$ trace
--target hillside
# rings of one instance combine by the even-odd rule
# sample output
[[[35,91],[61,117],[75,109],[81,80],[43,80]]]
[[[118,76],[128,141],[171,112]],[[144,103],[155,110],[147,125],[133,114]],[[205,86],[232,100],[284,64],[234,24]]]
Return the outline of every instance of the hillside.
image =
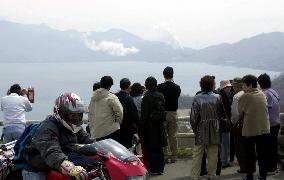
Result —
[[[280,104],[281,112],[284,112],[284,73],[282,73],[279,77],[272,82],[272,87],[279,93],[280,97]]]
[[[193,50],[189,48],[182,49],[180,48],[175,48],[165,43],[148,41],[142,39],[132,34],[122,30],[114,29],[104,32],[94,32],[84,33],[73,30],[65,31],[61,31],[53,29],[45,25],[25,25],[4,21],[0,21],[0,62],[78,62],[101,61],[133,60],[136,61],[169,61],[178,60],[190,54]]]
[[[224,44],[213,46],[208,47],[197,52],[190,56],[191,61],[197,61],[206,62],[212,64],[217,64],[246,67],[258,69],[271,70],[277,71],[284,72],[284,50],[283,52],[284,44],[284,33],[278,32],[274,32],[270,33],[264,33],[250,38],[244,39],[236,43],[232,44]]]
[[[197,50],[187,47],[178,47],[162,42],[144,40],[138,36],[123,30],[117,29],[112,29],[105,32],[90,32],[86,33],[73,30],[61,31],[51,28],[45,25],[31,25],[21,24],[5,21],[0,21],[0,62],[10,63],[13,62],[73,62],[108,61],[137,61],[160,62],[203,62],[211,64],[237,66],[284,72],[284,33],[280,32],[264,33],[256,36],[241,40],[237,43],[229,44],[226,43],[207,47],[203,49]]]

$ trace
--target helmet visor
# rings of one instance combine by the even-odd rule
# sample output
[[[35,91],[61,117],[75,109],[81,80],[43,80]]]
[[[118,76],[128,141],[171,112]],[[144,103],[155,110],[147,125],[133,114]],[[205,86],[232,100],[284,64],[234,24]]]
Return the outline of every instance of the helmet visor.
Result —
[[[68,115],[68,122],[74,125],[79,126],[83,124],[83,120],[82,122],[83,117],[83,113],[79,113],[75,112],[77,113],[70,112]]]

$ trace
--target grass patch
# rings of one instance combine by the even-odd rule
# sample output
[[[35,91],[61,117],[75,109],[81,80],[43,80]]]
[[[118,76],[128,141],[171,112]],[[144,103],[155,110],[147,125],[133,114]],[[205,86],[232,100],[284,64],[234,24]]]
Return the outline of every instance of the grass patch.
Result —
[[[177,157],[180,158],[187,158],[192,157],[192,148],[179,148],[177,153]],[[171,153],[170,155],[170,153],[165,153],[165,156],[166,158],[170,158]]]

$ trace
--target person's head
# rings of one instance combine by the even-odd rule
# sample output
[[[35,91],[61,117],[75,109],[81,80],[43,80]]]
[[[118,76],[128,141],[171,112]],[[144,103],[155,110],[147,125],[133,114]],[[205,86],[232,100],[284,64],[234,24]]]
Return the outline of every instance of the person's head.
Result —
[[[74,93],[73,93],[66,92],[62,94],[55,100],[54,113],[57,115],[64,121],[68,124],[77,126],[82,124],[83,123],[82,118],[83,120],[83,113],[87,113],[87,109],[84,103],[78,95]]]
[[[145,86],[147,90],[153,90],[157,88],[157,80],[153,77],[152,76],[148,77],[145,81]]]
[[[100,81],[100,86],[101,88],[108,89],[109,90],[113,84],[113,80],[111,76],[103,76]]]
[[[129,79],[128,78],[124,78],[120,80],[120,86],[121,90],[125,90],[130,91],[130,87],[131,83]]]
[[[18,84],[13,84],[10,88],[10,93],[15,93],[19,95],[21,95],[21,90],[22,92],[20,85]]]
[[[236,93],[242,90],[242,87],[243,83],[241,78],[237,77],[235,78],[234,78],[232,82],[233,88]]]
[[[232,85],[231,86],[230,80],[224,80],[220,81],[220,90],[222,90],[227,93],[229,93],[231,89]]]
[[[95,82],[93,85],[93,91],[94,91],[100,88],[101,86],[100,87],[100,82]]]
[[[206,75],[207,76],[203,76],[200,81],[200,83],[201,91],[206,92],[210,92],[214,90],[215,84],[215,78],[214,76]]]
[[[253,88],[257,88],[257,77],[256,77],[253,75],[252,75],[248,74],[250,75],[246,75],[242,78],[243,86],[242,86],[244,91],[247,92],[253,89]]]
[[[131,87],[130,95],[133,97],[140,96],[143,94],[143,88],[140,83],[134,83]]]
[[[174,72],[172,67],[167,66],[163,71],[164,78],[167,79],[172,79],[173,77]]]
[[[261,89],[266,89],[271,88],[271,80],[269,75],[265,73],[263,74],[261,74],[258,78],[257,80],[259,85],[260,85]]]

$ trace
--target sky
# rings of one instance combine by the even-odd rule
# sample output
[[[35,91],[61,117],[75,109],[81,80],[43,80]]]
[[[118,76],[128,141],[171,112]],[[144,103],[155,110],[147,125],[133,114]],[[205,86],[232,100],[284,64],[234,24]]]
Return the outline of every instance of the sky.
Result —
[[[284,32],[284,0],[0,0],[0,20],[6,20],[26,24],[46,24],[53,28],[61,30],[73,29],[84,32],[95,31],[106,31],[110,29],[122,29],[132,33],[144,39],[149,40],[162,41],[177,46],[198,49],[222,43],[233,43],[246,38],[262,33],[279,31]]]

